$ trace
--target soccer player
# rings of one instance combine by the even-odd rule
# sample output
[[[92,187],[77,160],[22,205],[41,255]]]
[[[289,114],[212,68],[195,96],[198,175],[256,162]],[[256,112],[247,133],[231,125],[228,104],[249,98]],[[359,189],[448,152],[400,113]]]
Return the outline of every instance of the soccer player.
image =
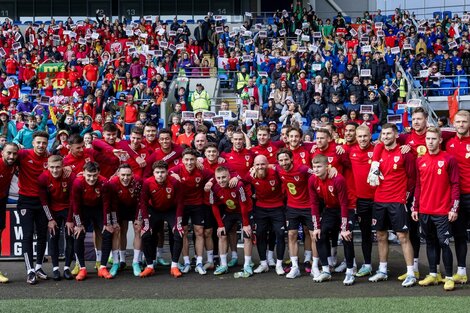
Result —
[[[410,153],[403,154],[397,142],[398,134],[398,130],[395,124],[388,123],[383,125],[380,137],[385,147],[378,156],[379,162],[376,161],[372,162],[368,180],[373,187],[380,179],[374,198],[374,207],[373,220],[377,233],[379,257],[379,268],[375,275],[369,278],[369,281],[374,282],[388,279],[387,269],[388,249],[388,229],[390,228],[396,232],[401,244],[407,268],[407,276],[402,283],[402,287],[412,287],[416,282],[416,278],[413,266],[413,249],[408,235],[409,225],[408,221],[409,217],[405,206],[408,196],[414,192],[416,171],[415,157]]]
[[[111,122],[106,122],[103,127],[103,139],[97,139],[93,140],[92,144],[94,149],[96,153],[94,154],[95,160],[100,166],[101,170],[100,175],[108,179],[113,175],[114,175],[121,162],[121,160],[124,161],[129,157],[127,153],[118,147],[117,136],[118,130],[116,125]]]
[[[251,151],[244,147],[244,145],[246,142],[245,134],[240,131],[235,131],[232,136],[232,142],[233,146],[231,151],[227,153],[222,153],[221,155],[226,161],[226,166],[232,171],[237,173],[241,177],[245,177],[245,176],[253,165],[254,155]]]
[[[375,187],[370,186],[367,182],[367,178],[372,160],[374,147],[371,143],[371,139],[370,128],[365,125],[361,125],[355,130],[357,145],[351,146],[348,153],[352,168],[357,199],[356,208],[356,214],[361,234],[361,244],[364,261],[364,263],[356,274],[357,277],[363,277],[372,274],[371,258],[372,246],[372,220],[373,202],[375,191]],[[348,126],[346,126],[345,137],[348,131]],[[349,189],[350,184],[347,185]]]
[[[450,223],[457,219],[457,213],[459,205],[459,177],[457,161],[452,155],[440,150],[440,146],[442,142],[441,132],[439,128],[433,127],[429,127],[426,133],[426,145],[427,151],[424,155],[417,159],[417,171],[415,195],[412,210],[412,218],[420,223],[422,234],[426,241],[427,247],[427,255],[430,273],[425,279],[419,281],[419,285],[426,286],[440,283],[437,277],[436,246],[439,245],[442,251],[442,259],[444,264],[446,277],[445,280],[444,289],[449,291],[454,289],[454,282],[452,277],[453,265],[453,258],[450,246],[451,230]]]
[[[467,231],[470,220],[470,130],[470,114],[467,110],[462,110],[457,112],[454,118],[454,126],[457,132],[456,136],[448,141],[446,147],[446,151],[455,157],[458,163],[460,180],[460,207],[457,219],[452,225],[452,232],[454,237],[457,263],[457,272],[453,276],[455,283],[467,283],[466,261],[467,251]]]
[[[244,249],[245,261],[242,273],[234,277],[249,277],[253,275],[253,270],[251,266],[253,226],[253,220],[251,202],[246,196],[245,190],[242,182],[238,182],[234,188],[229,187],[230,174],[228,168],[224,166],[219,166],[215,172],[215,178],[217,183],[211,187],[211,193],[210,197],[213,211],[218,226],[217,233],[219,240],[220,266],[218,266],[214,272],[214,275],[221,275],[228,272],[227,255],[228,244],[227,241],[227,231],[231,229],[237,222],[242,222],[242,229],[244,240]]]
[[[42,131],[38,131],[33,134],[33,148],[18,151],[19,171],[18,181],[19,189],[18,209],[20,213],[20,220],[23,230],[23,239],[22,243],[23,251],[27,272],[27,283],[33,285],[37,283],[37,278],[45,280],[49,278],[42,268],[42,264],[46,248],[47,238],[48,221],[39,197],[39,185],[36,183],[39,177],[47,167],[48,157],[47,146],[49,136],[47,132]],[[36,230],[37,238],[37,243],[36,266],[33,266],[33,239],[34,229]]]
[[[143,134],[144,138],[142,142],[145,146],[153,151],[160,147],[159,140],[158,142],[157,135],[157,126],[154,122],[150,121],[144,124],[144,130]]]
[[[189,250],[188,237],[187,239],[189,219],[191,220],[196,238],[195,246],[196,258],[196,264],[195,271],[201,275],[205,275],[207,273],[202,264],[203,259],[204,241],[204,225],[207,214],[204,210],[203,201],[204,191],[204,187],[207,182],[212,176],[209,170],[201,170],[196,167],[197,152],[193,149],[188,148],[183,151],[182,158],[182,163],[172,168],[170,172],[173,177],[180,181],[185,192],[184,200],[184,211],[182,224],[184,228],[183,249],[183,256],[184,262],[181,272],[188,273],[190,269]]]
[[[303,134],[302,130],[298,128],[293,127],[287,130],[287,148],[292,151],[293,156],[293,160],[294,164],[299,165],[303,165],[310,166],[311,162],[311,158],[310,151],[311,145],[306,145],[302,143]]]
[[[154,153],[146,160],[147,165],[144,171],[144,178],[151,177],[153,172],[152,167],[153,163],[160,160],[167,162],[169,169],[180,164],[181,159],[183,150],[180,146],[172,143],[172,133],[169,129],[160,129],[158,139],[161,148],[156,149]]]
[[[322,265],[322,270],[321,274],[314,278],[314,282],[323,282],[331,279],[331,275],[327,259],[330,252],[330,239],[337,240],[338,232],[339,228],[341,231],[341,236],[343,240],[344,252],[347,266],[345,278],[343,282],[344,285],[352,285],[354,282],[353,267],[354,257],[354,249],[350,227],[354,218],[354,210],[348,210],[348,197],[347,193],[346,182],[343,176],[339,174],[333,178],[328,178],[328,160],[325,155],[317,154],[312,161],[314,175],[309,178],[308,187],[312,211],[311,211],[314,228],[313,235],[313,239],[316,243]],[[320,219],[320,203],[321,199],[324,203],[324,208]]]
[[[261,273],[269,271],[269,268],[266,256],[266,251],[268,246],[267,231],[270,230],[270,235],[274,235],[277,243],[276,249],[277,259],[275,270],[277,274],[281,276],[285,274],[282,264],[283,257],[285,252],[285,240],[284,236],[285,226],[284,203],[284,192],[282,188],[281,180],[275,170],[269,167],[268,158],[263,155],[257,155],[254,161],[254,169],[245,179],[253,187],[256,197],[256,204],[254,211],[255,222],[257,226],[256,230],[257,234],[256,241],[261,264],[254,271],[254,273]]]
[[[49,254],[51,255],[53,270],[53,279],[58,282],[61,278],[59,267],[59,242],[61,230],[63,230],[65,237],[65,263],[63,273],[64,278],[68,280],[74,279],[70,269],[70,265],[73,258],[73,224],[70,219],[71,212],[70,209],[70,192],[75,177],[74,173],[64,178],[63,159],[60,155],[51,155],[48,160],[47,171],[45,171],[38,177],[39,193],[40,200],[48,221],[48,227],[50,234]]]
[[[136,218],[138,215],[138,205],[142,186],[141,182],[134,174],[129,164],[124,163],[119,166],[117,171],[117,175],[112,177],[105,185],[104,204],[104,210],[107,212],[116,212],[112,217],[115,228],[113,234],[113,266],[109,272],[114,278],[119,270],[126,267],[121,264],[125,262],[125,253],[127,242],[127,234],[129,222],[135,220],[134,227],[134,251],[132,267],[134,276],[139,276],[141,272],[139,260],[141,250],[140,223]],[[107,265],[102,263],[101,267]]]
[[[145,180],[143,184],[139,206],[139,214],[143,220],[142,231],[142,243],[147,266],[139,277],[148,277],[155,273],[153,262],[155,255],[155,246],[157,242],[157,237],[159,233],[158,228],[166,221],[170,231],[170,244],[172,259],[170,274],[176,278],[183,276],[178,267],[178,260],[181,255],[183,230],[182,222],[183,216],[183,192],[182,185],[175,179],[168,175],[168,164],[163,161],[158,161],[153,164],[153,176]]]
[[[102,233],[102,248],[107,248],[96,261],[101,263],[98,270],[102,277],[109,278],[113,278],[106,269],[102,270],[101,264],[106,265],[107,260],[112,246],[112,234],[114,230],[111,213],[104,212],[103,200],[104,186],[106,182],[106,178],[100,175],[100,168],[98,163],[94,162],[87,162],[83,169],[83,175],[76,178],[73,183],[71,194],[71,205],[73,212],[75,242],[74,247],[76,258],[80,267],[79,272],[75,278],[78,282],[86,279],[87,273],[84,256],[84,244],[86,229],[92,224],[96,234]],[[104,257],[105,251],[107,255]]]
[[[83,167],[86,163],[94,161],[94,149],[85,148],[84,140],[83,137],[78,134],[73,134],[68,138],[69,150],[69,154],[64,158],[63,163],[63,167],[70,167],[73,173],[77,174],[83,171]]]
[[[269,164],[275,164],[277,161],[276,156],[277,152],[280,148],[285,147],[285,143],[281,141],[277,141],[275,142],[271,141],[270,136],[269,128],[266,126],[260,126],[257,130],[257,138],[258,144],[250,149],[255,155],[264,155],[268,160]]]
[[[294,157],[291,150],[283,148],[278,151],[277,158],[279,164],[276,168],[277,172],[281,179],[284,190],[286,190],[287,200],[286,216],[288,235],[288,243],[290,258],[292,263],[292,267],[286,277],[292,279],[301,276],[298,263],[298,244],[297,240],[299,225],[307,226],[311,240],[311,247],[305,246],[306,251],[310,247],[313,255],[313,265],[311,271],[314,277],[318,276],[320,273],[318,266],[319,258],[316,249],[313,245],[313,232],[314,228],[312,220],[311,209],[311,205],[308,192],[308,179],[313,173],[310,168],[302,164],[294,163]]]
[[[138,127],[133,127],[130,133],[130,137],[129,141],[122,140],[118,143],[118,147],[128,153],[129,157],[125,162],[130,165],[133,173],[137,179],[141,179],[143,176],[143,172],[146,165],[146,161],[152,153],[152,150],[143,145],[143,130]]]
[[[12,178],[17,169],[16,163],[18,156],[18,151],[19,149],[17,145],[13,143],[6,143],[3,148],[1,153],[2,157],[0,160],[0,226],[0,248],[1,244],[2,232],[5,227],[6,223],[6,207],[8,199],[9,190]],[[0,272],[0,283],[6,283],[10,280]]]

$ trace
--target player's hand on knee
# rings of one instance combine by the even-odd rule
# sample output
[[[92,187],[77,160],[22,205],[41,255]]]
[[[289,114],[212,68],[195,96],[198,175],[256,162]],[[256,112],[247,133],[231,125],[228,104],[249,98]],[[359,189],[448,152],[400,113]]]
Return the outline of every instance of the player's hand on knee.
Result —
[[[249,225],[245,226],[243,226],[243,231],[249,239],[250,237],[251,239],[252,231],[251,226]]]
[[[319,229],[317,229],[313,231],[313,239],[315,242],[320,239],[321,234],[321,230]]]
[[[217,230],[217,235],[218,237],[225,236],[226,236],[226,232],[225,227],[218,227]]]
[[[52,236],[55,236],[55,231],[57,227],[57,224],[55,220],[50,220],[48,223],[48,227],[49,231]]]
[[[347,230],[345,231],[341,231],[341,236],[343,240],[347,241],[351,241],[352,239],[352,235],[351,231]]]
[[[74,234],[75,238],[78,238],[81,232],[84,232],[85,230],[83,226],[75,226],[74,229]]]

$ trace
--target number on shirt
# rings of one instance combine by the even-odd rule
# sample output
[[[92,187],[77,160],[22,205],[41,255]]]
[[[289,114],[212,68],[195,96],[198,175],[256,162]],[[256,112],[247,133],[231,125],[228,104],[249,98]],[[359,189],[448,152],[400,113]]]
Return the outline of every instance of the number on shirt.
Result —
[[[287,187],[290,193],[290,194],[295,195],[297,194],[297,192],[295,184],[291,183],[287,183]]]

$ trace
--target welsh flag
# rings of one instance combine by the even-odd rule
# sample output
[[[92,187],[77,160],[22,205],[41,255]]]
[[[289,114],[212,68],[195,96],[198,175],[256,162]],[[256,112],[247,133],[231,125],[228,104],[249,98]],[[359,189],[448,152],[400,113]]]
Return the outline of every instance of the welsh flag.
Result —
[[[61,89],[65,87],[67,79],[67,74],[65,71],[65,65],[62,61],[58,63],[45,63],[39,66],[37,71],[38,75],[38,83],[40,87],[45,86],[45,82],[46,78],[50,79],[52,84],[55,89],[59,88]]]

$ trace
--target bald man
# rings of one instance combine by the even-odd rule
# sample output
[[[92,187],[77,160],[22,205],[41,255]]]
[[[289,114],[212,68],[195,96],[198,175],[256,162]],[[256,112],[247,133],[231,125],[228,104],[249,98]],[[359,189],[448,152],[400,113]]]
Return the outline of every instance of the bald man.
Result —
[[[276,237],[276,254],[277,259],[276,266],[276,273],[283,276],[285,273],[282,266],[282,262],[285,251],[285,240],[284,236],[285,226],[284,203],[284,196],[281,181],[276,171],[268,166],[268,159],[263,155],[257,155],[254,160],[254,164],[252,169],[244,179],[251,184],[254,189],[256,196],[256,202],[254,210],[254,216],[257,227],[257,247],[260,259],[260,264],[253,272],[258,274],[270,271],[266,260],[267,240],[267,232],[270,228],[274,233]]]

